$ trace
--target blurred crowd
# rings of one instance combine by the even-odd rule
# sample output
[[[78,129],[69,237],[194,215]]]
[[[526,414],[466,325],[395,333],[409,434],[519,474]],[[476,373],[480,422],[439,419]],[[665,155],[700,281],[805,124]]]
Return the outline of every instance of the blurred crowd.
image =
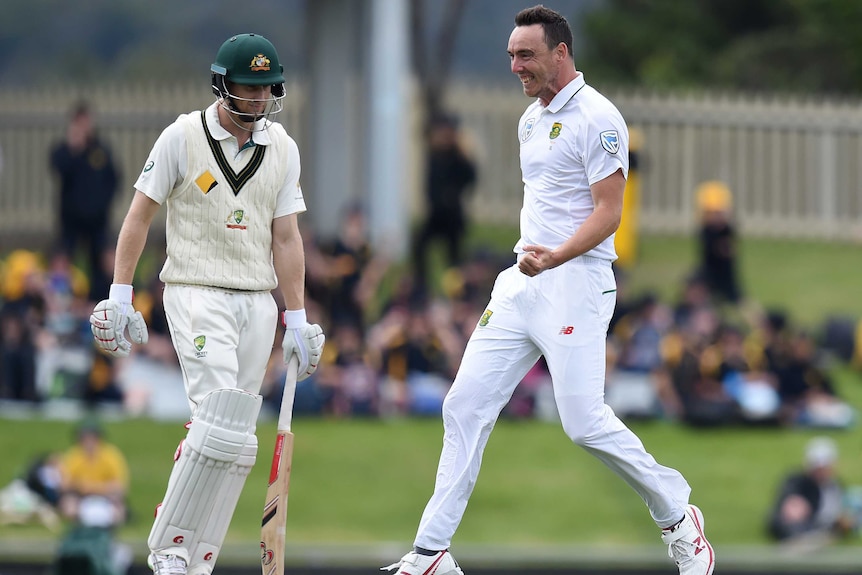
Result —
[[[831,362],[858,362],[858,346],[851,329],[826,324],[816,333],[793,324],[790,313],[763,309],[743,298],[735,302],[714,291],[698,271],[685,280],[675,301],[667,302],[650,293],[629,295],[627,272],[618,270],[618,306],[609,328],[607,402],[623,417],[675,419],[692,425],[759,424],[849,427],[856,415],[836,390],[830,374]],[[347,210],[339,238],[326,244],[306,230],[308,316],[323,326],[328,340],[320,369],[297,387],[295,413],[338,417],[361,416],[437,415],[457,369],[468,336],[481,317],[496,274],[512,262],[511,256],[487,251],[472,254],[459,265],[448,267],[427,285],[417,284],[415,275],[376,255],[368,242],[363,211],[358,206]],[[62,398],[79,400],[88,405],[113,405],[132,415],[163,415],[188,408],[182,399],[182,380],[162,307],[158,265],[142,266],[154,275],[137,280],[135,304],[147,320],[151,340],[120,361],[95,353],[87,319],[95,303],[86,274],[61,250],[46,255],[22,250],[9,253],[0,267],[0,398],[38,403]],[[540,361],[525,378],[506,410],[507,416],[555,418],[553,394],[546,366]],[[278,332],[264,388],[266,403],[277,410],[284,373]],[[113,260],[108,248],[103,260]]]
[[[328,334],[325,354],[316,373],[298,385],[295,407],[297,415],[384,417],[439,414],[469,336],[484,312],[497,272],[515,262],[512,252],[481,249],[468,254],[464,237],[471,223],[465,201],[479,175],[453,115],[433,118],[428,125],[424,218],[418,222],[407,262],[392,262],[371,247],[363,205],[351,204],[344,209],[337,237],[323,240],[305,226],[308,316]],[[630,293],[626,265],[617,265],[618,301],[607,341],[607,401],[622,418],[664,418],[700,426],[747,424],[845,428],[855,423],[855,412],[836,391],[829,370],[835,360],[862,367],[857,319],[829,320],[817,332],[794,325],[791,310],[763,310],[746,295],[737,273],[738,248],[731,191],[723,182],[707,181],[695,190],[698,221],[696,265],[671,302],[649,293]],[[152,249],[146,253],[135,282],[135,305],[149,325],[149,342],[121,361],[95,352],[87,319],[95,303],[107,295],[113,273],[114,250],[107,230],[118,174],[108,145],[99,139],[86,102],[72,108],[65,137],[50,150],[47,162],[57,181],[59,230],[55,247],[44,252],[20,250],[0,255],[0,400],[40,404],[57,400],[74,400],[88,407],[113,407],[126,414],[180,419],[189,415],[180,372],[162,305],[162,287],[158,274],[164,254]],[[505,416],[555,419],[556,413],[548,369],[541,360],[525,377],[506,409]],[[277,411],[284,377],[279,331],[264,384],[265,403]],[[440,242],[438,259],[433,258],[434,242]]]
[[[323,325],[328,336],[325,356],[317,374],[300,384],[296,401],[296,412],[338,416],[359,415],[438,414],[442,400],[454,375],[469,332],[478,320],[500,263],[491,255],[480,255],[444,273],[444,293],[436,293],[415,283],[410,272],[401,273],[393,263],[375,256],[368,242],[363,211],[355,206],[346,212],[339,237],[325,245],[306,230],[307,304],[309,317]],[[152,269],[152,276],[136,280],[135,308],[142,312],[149,329],[149,343],[135,348],[131,357],[119,360],[95,352],[87,319],[99,295],[91,293],[88,275],[72,262],[65,249],[46,254],[20,249],[4,257],[0,274],[0,399],[41,403],[57,399],[74,399],[90,406],[114,406],[133,415],[158,415],[187,408],[186,402],[167,390],[169,386],[182,393],[182,379],[162,306],[162,285],[157,276],[159,263],[141,269]],[[277,409],[284,374],[278,330],[263,391]],[[112,262],[112,250],[105,249],[104,262]],[[158,261],[158,252],[147,256]],[[179,407],[167,405],[177,399]]]
[[[746,295],[737,272],[739,252],[731,189],[722,181],[705,181],[695,189],[698,224],[696,242],[698,250],[695,268],[680,288],[677,300],[667,303],[649,293],[628,297],[625,277],[618,277],[618,307],[609,329],[607,400],[621,417],[668,417],[698,426],[745,424],[847,428],[855,422],[855,411],[838,395],[830,370],[838,362],[859,364],[861,358],[855,328],[845,319],[827,318],[818,334],[793,324],[791,310],[766,310]]]

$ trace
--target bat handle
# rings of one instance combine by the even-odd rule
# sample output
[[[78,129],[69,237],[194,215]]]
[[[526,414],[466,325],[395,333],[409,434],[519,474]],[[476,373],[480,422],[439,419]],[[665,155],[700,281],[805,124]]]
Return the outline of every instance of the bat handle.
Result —
[[[283,392],[277,426],[278,432],[291,430],[292,418],[295,395],[299,361],[295,356],[292,356],[287,364]]]

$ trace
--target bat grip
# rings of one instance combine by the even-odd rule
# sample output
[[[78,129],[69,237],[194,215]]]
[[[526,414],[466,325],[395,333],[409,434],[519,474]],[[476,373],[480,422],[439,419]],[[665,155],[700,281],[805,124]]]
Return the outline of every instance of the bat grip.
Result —
[[[283,392],[277,425],[277,431],[291,431],[292,417],[296,388],[298,369],[298,358],[294,355],[290,359],[286,367],[286,371]]]

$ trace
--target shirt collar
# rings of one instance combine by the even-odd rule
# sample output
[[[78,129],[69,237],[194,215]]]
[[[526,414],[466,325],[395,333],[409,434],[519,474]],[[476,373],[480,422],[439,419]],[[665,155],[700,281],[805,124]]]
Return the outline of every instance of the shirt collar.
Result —
[[[205,117],[210,133],[215,140],[221,141],[233,137],[220,123],[218,115],[218,106],[222,105],[217,100],[207,108],[205,112]],[[265,124],[267,119],[259,119],[255,124],[255,130],[252,134],[252,139],[256,145],[267,145],[271,144],[271,139]]]
[[[576,77],[570,81],[567,85],[563,87],[551,101],[546,108],[550,113],[558,113],[563,107],[585,84],[585,80],[584,75],[578,71]]]

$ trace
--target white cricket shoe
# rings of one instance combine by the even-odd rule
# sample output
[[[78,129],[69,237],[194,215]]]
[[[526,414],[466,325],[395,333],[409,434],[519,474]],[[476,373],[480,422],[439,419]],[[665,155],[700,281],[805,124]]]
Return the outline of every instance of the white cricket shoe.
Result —
[[[381,568],[381,571],[390,571],[398,568],[397,575],[463,575],[463,572],[447,549],[428,556],[419,554],[414,551],[407,553],[400,561],[386,567]]]
[[[715,557],[713,548],[706,538],[704,532],[704,520],[702,512],[695,505],[688,505],[684,519],[672,529],[663,529],[661,536],[663,541],[669,546],[668,553],[670,557],[674,559],[679,568],[680,575],[712,575],[714,569]]]
[[[162,555],[151,553],[148,557],[147,562],[148,566],[152,569],[155,575],[187,575],[187,565],[184,559],[176,555]]]

